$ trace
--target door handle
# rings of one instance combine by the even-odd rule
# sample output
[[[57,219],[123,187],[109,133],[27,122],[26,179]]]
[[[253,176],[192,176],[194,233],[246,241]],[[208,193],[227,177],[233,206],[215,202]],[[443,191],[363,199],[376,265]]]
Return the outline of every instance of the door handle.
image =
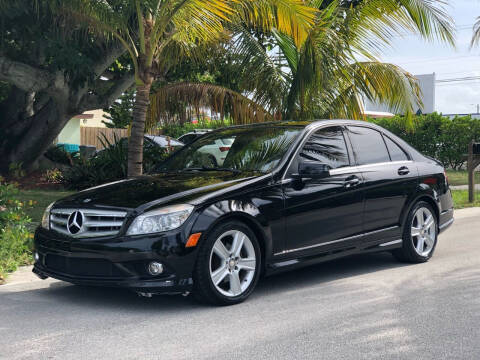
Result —
[[[344,187],[348,189],[349,188],[354,187],[360,184],[361,183],[361,179],[358,177],[354,175],[349,177],[344,181]]]
[[[398,174],[402,176],[405,175],[409,174],[409,172],[410,172],[408,168],[409,167],[403,166],[398,169]]]

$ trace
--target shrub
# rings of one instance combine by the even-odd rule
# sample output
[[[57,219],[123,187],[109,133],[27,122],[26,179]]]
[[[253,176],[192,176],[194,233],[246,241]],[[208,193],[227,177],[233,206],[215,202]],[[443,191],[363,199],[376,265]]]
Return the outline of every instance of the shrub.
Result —
[[[64,147],[58,145],[54,145],[49,148],[45,153],[44,156],[53,162],[65,165],[72,165],[73,161],[72,158],[72,154],[66,151]],[[77,154],[73,154],[74,157]]]
[[[30,221],[23,211],[25,204],[18,200],[18,190],[14,184],[6,184],[2,178],[0,178],[0,282],[4,279],[7,272],[14,271],[18,265],[29,263],[31,259],[32,243],[33,235],[29,232],[27,227]]]
[[[397,116],[393,118],[369,120],[389,130],[403,139],[424,154],[437,159],[445,165],[443,166],[457,170],[461,168],[466,164],[465,155],[468,150],[468,144],[472,141],[480,141],[480,120],[473,119],[469,116],[450,118],[435,113],[433,114],[414,116],[411,123],[403,117]]]
[[[63,176],[62,171],[56,168],[48,170],[47,170],[44,176],[46,181],[49,183],[58,184],[63,182]]]
[[[127,139],[116,139],[112,144],[106,138],[102,138],[102,142],[105,148],[97,153],[92,159],[77,159],[72,166],[63,172],[64,181],[67,187],[73,189],[82,189],[126,178],[127,174],[128,144]],[[144,151],[144,160],[143,165],[145,174],[151,172],[157,164],[168,156],[167,152],[162,148],[155,146],[150,146],[145,142]]]

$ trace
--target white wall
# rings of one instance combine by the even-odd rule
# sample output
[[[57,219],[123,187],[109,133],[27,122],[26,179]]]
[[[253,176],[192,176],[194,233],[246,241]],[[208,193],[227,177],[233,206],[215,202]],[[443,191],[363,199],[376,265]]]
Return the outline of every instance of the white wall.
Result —
[[[429,74],[415,75],[418,81],[422,94],[423,107],[420,109],[422,113],[426,114],[431,113],[435,111],[435,81],[436,77],[435,73]],[[373,103],[368,100],[365,100],[365,110],[369,111],[394,112],[385,104],[381,104]],[[415,114],[419,110],[418,105],[414,110]]]

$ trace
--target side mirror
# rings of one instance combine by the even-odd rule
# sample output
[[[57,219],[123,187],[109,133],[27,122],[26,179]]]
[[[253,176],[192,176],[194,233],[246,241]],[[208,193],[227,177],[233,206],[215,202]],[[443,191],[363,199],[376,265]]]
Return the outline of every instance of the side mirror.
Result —
[[[331,167],[329,165],[321,163],[310,161],[299,162],[298,169],[298,176],[301,178],[307,178],[320,179],[325,178],[330,176],[330,171]]]

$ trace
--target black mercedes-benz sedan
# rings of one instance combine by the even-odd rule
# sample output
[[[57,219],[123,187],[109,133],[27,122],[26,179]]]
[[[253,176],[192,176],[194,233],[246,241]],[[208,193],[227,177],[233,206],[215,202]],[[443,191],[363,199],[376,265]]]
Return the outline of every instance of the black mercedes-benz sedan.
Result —
[[[453,202],[444,168],[436,161],[425,156],[385,129],[363,121],[326,120],[311,122],[282,122],[230,127],[208,133],[176,152],[158,166],[155,174],[116,182],[86,190],[53,203],[46,209],[41,226],[36,230],[34,272],[41,278],[51,277],[76,284],[121,287],[130,289],[144,296],[155,294],[193,293],[200,300],[215,304],[234,304],[245,300],[253,291],[260,276],[362,252],[389,251],[399,260],[415,263],[427,262],[434,252],[439,234],[453,223]],[[231,146],[218,150],[226,153],[221,168],[202,149],[222,142],[227,139]]]

